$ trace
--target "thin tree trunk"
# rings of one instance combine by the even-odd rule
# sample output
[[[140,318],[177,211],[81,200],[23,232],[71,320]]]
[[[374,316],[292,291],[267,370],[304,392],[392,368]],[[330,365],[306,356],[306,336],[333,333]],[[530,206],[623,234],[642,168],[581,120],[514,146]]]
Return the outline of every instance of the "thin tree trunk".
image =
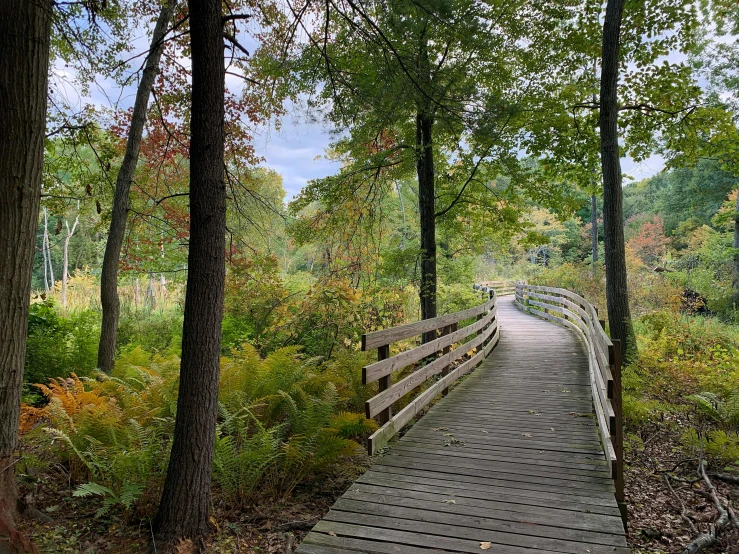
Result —
[[[68,224],[65,220],[65,224],[67,232],[63,242],[63,257],[62,276],[61,299],[62,308],[66,311],[67,303],[67,287],[69,275],[68,274],[68,249],[70,240],[74,234],[79,221],[79,216],[77,216],[71,230],[70,229]]]
[[[733,261],[733,272],[732,285],[734,293],[734,302],[739,306],[739,191],[737,195],[735,218],[734,216],[734,225],[733,246],[734,250]]]
[[[45,236],[46,257],[48,261],[48,267],[50,282],[50,288],[52,291],[55,285],[55,280],[52,259],[50,251],[50,241],[48,232],[47,221],[47,211],[45,207],[44,210]]]
[[[38,551],[13,531],[17,514],[17,495],[14,453],[16,449],[26,346],[32,272],[38,223],[45,136],[52,2],[48,0],[3,0],[0,4],[0,150],[0,271],[0,529],[0,551]]]
[[[149,271],[148,275],[149,279],[147,289],[147,299],[150,312],[155,309],[156,305],[154,285],[154,280],[153,273]]]
[[[139,278],[137,276],[135,280],[134,291],[134,305],[136,309],[139,307],[140,284]]]
[[[603,29],[602,60],[602,68],[600,88],[600,144],[604,191],[604,205],[603,209],[607,307],[611,337],[620,340],[624,346],[624,360],[629,361],[636,354],[636,345],[629,305],[623,224],[622,191],[622,177],[620,163],[618,139],[618,99],[617,95],[619,72],[620,34],[621,23],[625,0],[608,0]]]
[[[396,181],[396,190],[399,197],[399,201],[402,219],[401,242],[401,248],[405,248],[406,228],[406,218],[400,185]]]
[[[189,0],[192,69],[192,92],[190,162],[190,233],[186,298],[183,327],[181,370],[174,437],[165,484],[155,523],[156,537],[169,544],[181,537],[196,537],[208,534],[211,477],[216,425],[225,274],[226,192],[224,177],[224,54],[221,0]]]
[[[167,5],[162,7],[153,33],[150,49],[143,74],[137,90],[124,157],[117,177],[110,224],[101,273],[101,296],[102,318],[101,332],[98,351],[98,367],[107,373],[113,369],[115,356],[117,331],[120,312],[120,301],[118,293],[118,270],[125,233],[129,203],[130,187],[138,160],[141,140],[146,119],[146,114],[149,98],[158,69],[164,44],[163,39],[178,0],[167,0]]]
[[[417,163],[417,171],[419,186],[419,202],[421,261],[420,295],[421,319],[435,318],[437,314],[436,296],[437,288],[436,253],[435,222],[435,198],[433,149],[432,140],[433,118],[427,114],[419,113],[417,117],[416,128],[416,142],[419,152]],[[435,333],[424,337],[422,341],[427,342],[436,338]]]
[[[598,234],[597,211],[597,197],[593,194],[591,197],[591,210],[592,232],[592,261],[594,267],[597,264],[598,260]]]
[[[44,229],[42,241],[42,254],[44,269],[44,283],[45,291],[48,295],[49,291],[49,253],[47,247],[49,241],[48,236],[48,223],[47,212],[46,208],[43,209],[44,219]]]

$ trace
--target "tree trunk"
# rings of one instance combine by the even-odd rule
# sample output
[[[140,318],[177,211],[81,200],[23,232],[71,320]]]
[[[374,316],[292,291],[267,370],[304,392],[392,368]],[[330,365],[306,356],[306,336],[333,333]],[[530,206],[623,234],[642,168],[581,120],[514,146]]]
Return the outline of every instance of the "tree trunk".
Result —
[[[592,231],[592,262],[594,267],[598,261],[598,235],[597,212],[597,199],[595,195],[591,195],[591,209]]]
[[[732,285],[734,293],[734,301],[738,308],[739,306],[739,192],[737,193],[736,210],[734,218],[734,227],[733,246],[734,250],[733,261],[733,272]]]
[[[141,140],[146,119],[146,112],[151,91],[158,69],[164,43],[163,39],[178,0],[168,0],[166,6],[162,7],[153,33],[150,49],[141,80],[137,90],[124,157],[117,177],[110,224],[101,273],[101,295],[102,321],[98,352],[98,367],[107,373],[113,369],[115,356],[117,331],[120,312],[120,301],[118,293],[118,271],[121,250],[125,236],[131,183],[138,160]]]
[[[416,119],[416,145],[418,149],[417,172],[419,187],[420,243],[421,249],[420,302],[422,319],[434,318],[437,314],[436,296],[437,290],[436,251],[435,224],[435,198],[433,148],[432,142],[433,118],[429,114],[419,113]],[[426,333],[423,338],[423,343],[436,338],[435,333]]]
[[[156,303],[154,285],[154,280],[153,273],[149,271],[148,275],[149,279],[147,289],[147,299],[149,310],[152,311],[156,308]]]
[[[50,289],[49,286],[49,273],[50,257],[48,247],[49,242],[48,235],[48,220],[46,207],[43,209],[44,219],[44,229],[42,241],[42,254],[44,269],[44,283],[45,291],[48,295]],[[52,287],[53,285],[53,276],[52,278]]]
[[[603,209],[607,307],[611,337],[620,340],[624,347],[624,357],[626,361],[632,359],[636,352],[636,345],[629,305],[623,224],[622,193],[622,183],[618,139],[618,99],[617,95],[619,72],[620,34],[621,22],[625,0],[608,0],[603,29],[603,36],[600,93],[600,144],[604,191],[604,205]]]
[[[226,193],[224,176],[224,54],[221,0],[189,0],[192,69],[192,92],[190,162],[190,233],[186,298],[183,327],[181,370],[174,437],[163,493],[155,523],[156,537],[168,544],[181,537],[196,537],[208,534],[211,476],[216,426],[225,271]]]
[[[31,550],[30,545],[21,545],[13,527],[17,512],[17,494],[14,466],[14,452],[16,448],[26,345],[32,270],[38,224],[45,134],[52,2],[48,0],[3,0],[0,4],[0,154],[0,551],[18,547],[18,551]]]
[[[66,311],[67,303],[67,285],[69,276],[68,273],[68,249],[70,240],[73,235],[74,234],[79,221],[79,216],[77,216],[71,230],[69,227],[68,222],[65,222],[67,233],[65,236],[63,244],[63,258],[62,275],[61,300],[62,308]]]

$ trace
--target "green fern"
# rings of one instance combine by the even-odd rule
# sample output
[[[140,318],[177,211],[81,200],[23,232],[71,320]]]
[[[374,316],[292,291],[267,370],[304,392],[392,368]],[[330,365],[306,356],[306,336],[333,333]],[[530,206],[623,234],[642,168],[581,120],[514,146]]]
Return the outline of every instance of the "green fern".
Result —
[[[329,419],[329,427],[337,430],[338,435],[343,438],[350,439],[357,439],[368,435],[377,429],[377,423],[372,419],[367,419],[363,414],[346,412],[340,412]]]
[[[708,392],[704,392],[687,397],[696,404],[697,408],[703,413],[721,425],[731,429],[739,429],[739,390],[730,395],[725,399],[714,393]]]
[[[143,492],[144,488],[138,484],[127,484],[123,485],[117,494],[109,488],[93,482],[89,482],[78,486],[73,493],[73,496],[78,497],[99,496],[103,498],[103,502],[100,508],[96,512],[95,517],[98,518],[107,514],[115,507],[120,507],[126,510],[130,510],[133,505]]]

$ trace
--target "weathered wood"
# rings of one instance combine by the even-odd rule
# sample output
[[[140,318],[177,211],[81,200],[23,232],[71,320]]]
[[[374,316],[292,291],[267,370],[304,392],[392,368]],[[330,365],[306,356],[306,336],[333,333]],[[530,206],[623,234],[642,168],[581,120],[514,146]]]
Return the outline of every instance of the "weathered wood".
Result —
[[[391,373],[423,359],[461,340],[474,333],[479,334],[485,326],[495,318],[495,309],[485,314],[480,314],[480,319],[465,327],[412,349],[400,353],[386,359],[383,359],[362,368],[362,384],[368,384]]]
[[[615,445],[618,416],[606,421],[610,400],[598,366],[597,341],[592,338],[590,311],[566,295],[556,296],[546,291],[537,292],[560,299],[557,305],[544,298],[531,298],[519,287],[521,299],[542,303],[523,307],[525,312],[543,314],[542,320],[519,312],[517,297],[500,298],[495,317],[465,344],[443,346],[431,352],[439,357],[389,388],[369,403],[368,414],[383,409],[430,377],[438,379],[387,422],[370,439],[369,451],[378,452],[401,428],[411,422],[436,397],[441,399],[390,448],[376,458],[373,465],[338,501],[298,548],[300,554],[332,554],[356,552],[414,554],[431,551],[454,553],[483,551],[481,544],[491,542],[490,552],[516,554],[543,552],[581,554],[628,554],[617,501],[618,489]],[[455,368],[455,351],[472,355]],[[463,375],[468,375],[443,398],[440,393]],[[446,337],[455,331],[447,328],[442,331]]]
[[[445,326],[465,320],[486,312],[495,306],[496,300],[497,299],[493,298],[478,306],[458,312],[400,326],[365,334],[362,337],[362,350],[366,351],[401,340],[414,337],[441,328]]]
[[[486,330],[484,335],[478,335],[473,339],[441,356],[429,364],[421,368],[386,390],[380,393],[366,402],[365,406],[367,417],[371,417],[380,410],[390,405],[416,388],[430,377],[437,374],[468,352],[478,347],[489,337],[491,332],[498,327],[491,327]]]
[[[435,383],[411,402],[389,421],[368,438],[368,452],[372,455],[402,429],[406,424],[438,395],[442,390],[446,388],[457,379],[473,369],[492,349],[497,344],[498,330],[497,326],[491,326],[481,335],[461,347],[474,348],[492,336],[490,341],[485,348],[456,368],[443,378]]]
[[[380,411],[378,409],[378,420],[381,426],[382,425],[388,422],[392,416],[390,405],[384,407],[384,409]],[[391,376],[388,374],[379,378],[378,383],[378,393],[381,394],[389,389]],[[389,358],[390,354],[389,345],[383,345],[378,348],[378,360],[381,361]],[[367,417],[369,418],[375,415],[367,413]]]
[[[612,368],[614,379],[614,408],[616,417],[615,430],[612,434],[616,460],[615,460],[613,469],[616,492],[616,499],[618,503],[625,530],[627,523],[627,506],[625,498],[624,486],[623,431],[622,394],[621,369],[622,359],[621,340],[613,340],[612,354],[613,364]]]

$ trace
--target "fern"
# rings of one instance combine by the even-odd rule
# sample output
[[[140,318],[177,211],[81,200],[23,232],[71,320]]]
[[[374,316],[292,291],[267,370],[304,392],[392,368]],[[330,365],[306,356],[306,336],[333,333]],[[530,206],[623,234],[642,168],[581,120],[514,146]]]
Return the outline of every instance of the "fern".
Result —
[[[687,397],[696,404],[697,408],[703,413],[721,425],[731,429],[739,429],[739,391],[736,391],[725,399],[714,393],[708,392],[704,392]]]
[[[107,514],[115,507],[121,507],[126,510],[130,510],[133,505],[143,492],[143,486],[135,484],[125,484],[117,494],[109,488],[93,482],[88,482],[77,487],[73,493],[73,496],[78,497],[99,496],[103,498],[103,502],[100,508],[96,512],[95,517],[98,518]]]

